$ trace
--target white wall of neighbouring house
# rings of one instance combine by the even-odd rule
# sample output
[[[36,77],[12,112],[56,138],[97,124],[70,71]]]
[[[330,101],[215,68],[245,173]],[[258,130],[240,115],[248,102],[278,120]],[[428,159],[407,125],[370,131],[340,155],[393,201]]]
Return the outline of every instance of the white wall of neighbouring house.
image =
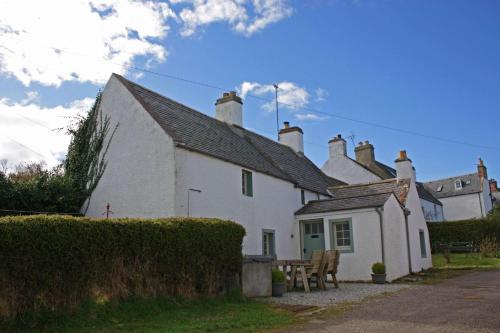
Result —
[[[324,164],[321,169],[325,174],[329,176],[344,182],[348,184],[355,184],[367,182],[371,182],[380,181],[381,179],[351,159],[344,155],[336,155],[330,157]]]
[[[483,210],[484,214],[486,215],[492,210],[493,206],[492,200],[491,191],[489,184],[489,182],[486,178],[482,180],[482,185],[483,189],[481,198]]]
[[[384,205],[383,210],[384,243],[387,280],[391,281],[409,274],[409,263],[405,221],[404,212],[399,202],[393,194]]]
[[[379,214],[372,208],[347,211],[332,212],[317,214],[310,214],[297,216],[297,226],[302,221],[323,219],[325,236],[325,250],[335,249],[332,236],[330,232],[330,225],[332,221],[337,221],[351,218],[353,246],[353,250],[348,252],[342,252],[340,257],[337,278],[344,281],[367,281],[371,280],[371,267],[373,263],[382,261],[382,255],[380,225]]]
[[[432,202],[422,199],[420,199],[420,201],[426,221],[431,222],[440,222],[444,221],[444,215],[443,206],[438,205]]]
[[[175,170],[173,141],[143,108],[123,85],[119,80],[112,76],[103,91],[101,106],[102,115],[110,117],[110,135],[117,123],[118,126],[110,144],[106,157],[107,166],[103,175],[96,188],[91,195],[89,204],[85,214],[92,217],[102,217],[106,210],[106,206],[109,202],[113,217],[158,217],[174,215],[174,180]]]
[[[469,194],[449,197],[438,199],[443,203],[444,214],[445,220],[450,221],[456,221],[461,220],[472,219],[477,218],[478,219],[484,216],[484,210],[481,199],[482,193],[473,193]]]
[[[417,272],[423,269],[427,269],[432,267],[432,261],[429,236],[426,222],[421,205],[421,202],[417,191],[415,182],[413,180],[410,185],[406,200],[405,207],[410,211],[410,215],[408,217],[408,225],[411,254],[412,271]],[[425,252],[425,256],[422,255],[422,251],[419,232],[424,231]]]
[[[300,239],[299,230],[294,218],[294,212],[301,207],[301,191],[290,182],[198,153],[184,149],[178,148],[175,153],[176,171],[176,179],[175,214],[181,216],[188,216],[188,191],[189,193],[189,215],[200,217],[214,217],[232,220],[244,226],[246,230],[246,236],[243,245],[243,254],[262,254],[262,235],[263,229],[274,230],[276,251],[277,257],[285,259],[294,258],[300,258]],[[253,185],[253,196],[249,197],[242,194],[242,169],[252,171]],[[306,190],[306,200],[317,199],[317,194]]]

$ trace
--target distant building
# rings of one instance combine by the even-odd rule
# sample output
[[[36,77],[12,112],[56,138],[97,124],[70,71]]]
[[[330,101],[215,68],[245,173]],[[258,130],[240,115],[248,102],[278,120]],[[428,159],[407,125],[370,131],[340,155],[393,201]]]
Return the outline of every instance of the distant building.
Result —
[[[485,217],[492,208],[492,198],[490,190],[490,183],[487,176],[487,169],[482,159],[479,159],[476,173],[466,174],[428,182],[424,184],[425,188],[443,203],[444,217],[447,221],[461,220]]]
[[[396,177],[396,170],[376,160],[374,150],[374,146],[367,141],[361,142],[355,148],[355,160],[349,157],[347,153],[346,142],[339,134],[329,141],[329,157],[322,167],[323,172],[330,176],[349,184],[356,184],[368,182],[377,182],[383,180],[392,179]],[[444,216],[442,203],[419,182],[415,180],[415,184],[420,200],[424,216],[427,221],[444,221]]]
[[[498,188],[497,181],[494,179],[490,179],[489,181],[490,187],[490,191],[492,196],[493,206],[496,207],[500,207],[500,189]]]

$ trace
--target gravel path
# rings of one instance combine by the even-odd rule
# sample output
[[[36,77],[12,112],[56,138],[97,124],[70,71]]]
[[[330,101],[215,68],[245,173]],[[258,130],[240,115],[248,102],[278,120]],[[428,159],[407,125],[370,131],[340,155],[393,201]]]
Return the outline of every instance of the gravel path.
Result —
[[[409,332],[438,333],[500,332],[500,270],[475,272],[447,280],[435,285],[427,286],[416,286],[387,297],[371,300],[345,312],[341,315],[325,314],[300,327],[290,327],[282,332],[328,333],[333,332],[351,333],[366,332],[389,333]]]
[[[387,292],[393,292],[404,289],[410,288],[410,286],[401,284],[383,284],[383,285],[367,283],[340,283],[338,290],[331,284],[327,284],[327,290],[325,291],[312,288],[311,293],[306,293],[303,291],[294,291],[285,293],[283,297],[277,298],[269,298],[268,301],[276,303],[298,305],[308,305],[322,307],[327,307],[345,301],[358,301],[370,296],[381,294]]]

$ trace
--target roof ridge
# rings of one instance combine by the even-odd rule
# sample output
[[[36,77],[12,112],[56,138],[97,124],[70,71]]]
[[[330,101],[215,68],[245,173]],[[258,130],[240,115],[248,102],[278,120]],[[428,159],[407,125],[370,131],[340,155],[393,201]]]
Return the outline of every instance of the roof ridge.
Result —
[[[392,178],[388,179],[385,179],[377,181],[371,182],[359,183],[355,184],[351,184],[335,186],[331,187],[333,189],[338,189],[351,188],[365,186],[374,185],[384,183],[396,182],[399,180],[396,178]],[[410,178],[405,178],[405,180],[408,179]]]
[[[360,198],[369,197],[382,195],[393,194],[397,196],[392,189],[391,191],[387,191],[376,193],[368,194],[352,196],[347,196],[339,198],[337,198],[334,196],[333,196],[330,198],[314,200],[311,200],[307,203],[314,202],[320,202],[329,201],[342,200]]]
[[[471,172],[473,173],[464,174],[455,176],[451,176],[446,178],[437,179],[424,182],[422,183],[425,184],[449,180],[453,180],[457,178],[464,177],[473,176],[478,174],[475,172]]]

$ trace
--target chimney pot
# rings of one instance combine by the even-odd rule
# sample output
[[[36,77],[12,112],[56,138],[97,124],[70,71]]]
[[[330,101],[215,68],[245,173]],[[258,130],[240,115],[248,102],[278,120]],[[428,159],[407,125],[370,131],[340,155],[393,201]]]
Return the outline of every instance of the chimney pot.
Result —
[[[284,128],[289,128],[290,123],[287,121],[285,121],[284,124]]]
[[[337,138],[341,139],[342,137],[340,133],[339,135],[338,133]]]
[[[369,142],[367,139],[365,142],[364,140],[364,145],[368,145],[369,143]]]

